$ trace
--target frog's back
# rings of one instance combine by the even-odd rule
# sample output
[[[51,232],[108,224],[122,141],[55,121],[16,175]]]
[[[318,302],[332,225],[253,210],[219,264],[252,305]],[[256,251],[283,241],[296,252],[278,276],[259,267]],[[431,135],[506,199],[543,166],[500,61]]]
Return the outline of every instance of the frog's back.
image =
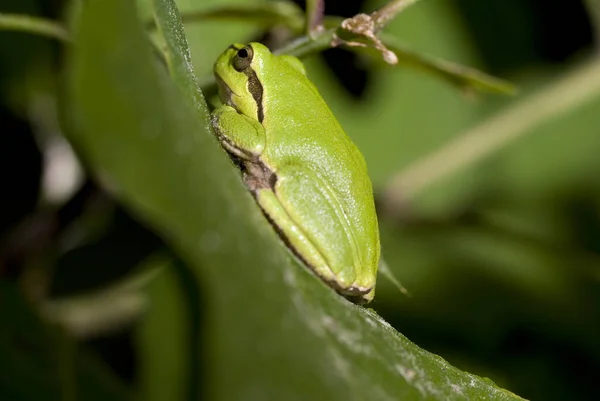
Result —
[[[334,191],[355,236],[356,245],[362,262],[360,268],[375,273],[379,258],[379,234],[371,184],[363,156],[347,135],[313,84],[298,70],[287,68],[277,71],[278,63],[272,63],[274,71],[266,71],[270,78],[270,85],[263,90],[264,125],[267,133],[267,147],[262,159],[276,171],[284,165],[299,165],[310,169]],[[269,96],[269,90],[276,92],[276,96]],[[295,105],[293,109],[289,109],[291,104]]]

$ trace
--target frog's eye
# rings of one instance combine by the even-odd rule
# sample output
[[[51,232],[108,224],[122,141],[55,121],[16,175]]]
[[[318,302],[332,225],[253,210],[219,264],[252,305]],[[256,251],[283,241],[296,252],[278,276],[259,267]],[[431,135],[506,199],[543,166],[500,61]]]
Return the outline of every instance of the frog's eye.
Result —
[[[251,46],[245,46],[243,49],[239,49],[233,60],[233,65],[235,70],[239,72],[243,71],[250,66],[253,58],[253,50]]]

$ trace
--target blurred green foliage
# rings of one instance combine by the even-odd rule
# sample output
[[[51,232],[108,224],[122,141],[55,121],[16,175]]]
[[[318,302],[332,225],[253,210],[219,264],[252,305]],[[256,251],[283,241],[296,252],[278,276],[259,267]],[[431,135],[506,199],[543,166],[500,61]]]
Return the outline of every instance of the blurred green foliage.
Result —
[[[267,32],[261,22],[186,19],[185,30],[196,80],[185,60],[186,45],[170,2],[138,0],[136,13],[130,1],[80,1],[9,0],[0,5],[0,13],[17,13],[59,21],[72,34],[73,44],[21,32],[0,31],[0,156],[3,187],[0,214],[0,400],[71,399],[279,399],[513,399],[512,394],[462,370],[482,376],[529,400],[596,400],[595,379],[600,371],[600,179],[600,83],[597,62],[593,1],[555,5],[537,1],[421,0],[386,26],[386,34],[422,53],[497,74],[519,85],[518,97],[473,96],[424,71],[385,66],[371,58],[334,48],[306,58],[309,75],[366,158],[379,200],[384,258],[413,296],[406,298],[382,278],[371,311],[351,305],[316,280],[281,245],[242,186],[236,172],[210,136],[197,82],[206,83],[216,56],[231,43],[258,39],[281,46],[290,39],[280,26]],[[384,2],[326,1],[326,14],[346,16],[380,7]],[[184,16],[215,7],[249,2],[179,0],[176,5]],[[65,137],[75,149],[84,169],[78,181],[74,166]],[[153,32],[154,54],[141,28],[150,26],[155,14],[159,29]],[[168,69],[157,56],[156,49],[167,52]],[[488,145],[509,131],[512,139]],[[489,146],[486,152],[473,157],[476,146]],[[438,149],[448,152],[436,165]]]

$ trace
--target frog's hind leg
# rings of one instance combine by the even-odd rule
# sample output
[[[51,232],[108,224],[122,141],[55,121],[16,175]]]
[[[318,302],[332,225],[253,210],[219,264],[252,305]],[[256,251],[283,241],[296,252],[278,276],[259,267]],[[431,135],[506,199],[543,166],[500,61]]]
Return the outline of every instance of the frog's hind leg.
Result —
[[[357,257],[356,245],[343,211],[328,185],[317,174],[292,166],[278,169],[273,187],[260,189],[255,193],[258,203],[291,249],[323,279],[343,294],[351,296],[367,293],[372,289],[354,287],[356,279],[356,263],[360,263]]]
[[[296,255],[299,258],[327,281],[334,281],[335,275],[320,252],[311,242],[304,232],[290,217],[271,189],[260,189],[255,192],[255,196],[264,214],[282,239],[286,244]]]

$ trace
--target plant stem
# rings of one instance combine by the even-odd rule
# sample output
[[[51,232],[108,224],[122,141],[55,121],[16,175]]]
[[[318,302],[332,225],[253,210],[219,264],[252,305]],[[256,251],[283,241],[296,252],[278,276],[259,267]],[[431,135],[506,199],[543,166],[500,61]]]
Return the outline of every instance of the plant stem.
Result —
[[[324,16],[324,11],[325,7],[324,0],[307,0],[306,5],[306,32],[309,36],[318,31],[322,25],[323,20]]]
[[[4,30],[17,31],[40,35],[66,42],[70,41],[69,35],[66,29],[59,24],[53,21],[27,15],[14,14],[0,13],[0,30]]]
[[[406,200],[415,197],[437,182],[470,166],[487,156],[502,149],[513,141],[527,134],[534,132],[533,128],[567,113],[600,93],[600,63],[588,62],[568,74],[537,94],[508,108],[453,140],[438,150],[424,157],[392,178],[385,192],[384,201],[388,210],[396,210],[406,204]]]
[[[379,31],[394,17],[405,9],[419,1],[420,0],[392,0],[380,9],[372,13],[371,15],[375,23],[375,31]]]
[[[273,54],[289,54],[301,58],[304,56],[325,50],[331,47],[331,43],[335,34],[336,28],[332,28],[315,33],[312,37],[306,36],[301,37],[282,48],[276,50]]]

